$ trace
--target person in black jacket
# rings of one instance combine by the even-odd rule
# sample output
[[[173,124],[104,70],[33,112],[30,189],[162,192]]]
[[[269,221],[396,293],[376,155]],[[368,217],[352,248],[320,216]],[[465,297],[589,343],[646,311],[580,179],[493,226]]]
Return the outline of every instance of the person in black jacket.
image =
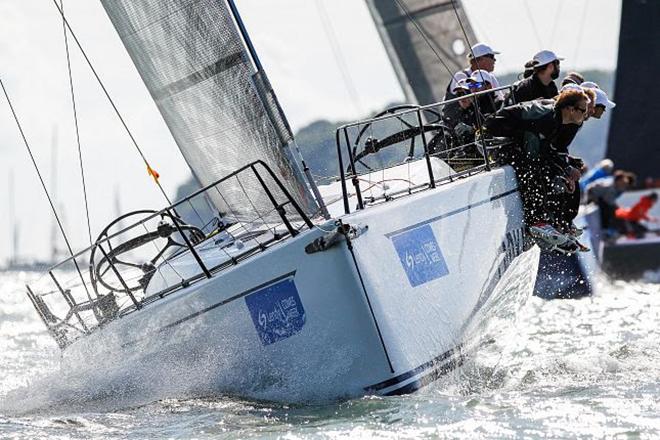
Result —
[[[526,221],[530,234],[550,247],[566,252],[577,251],[577,245],[574,240],[554,227],[555,213],[552,204],[548,202],[548,195],[554,192],[566,191],[570,181],[576,180],[579,173],[569,162],[565,152],[573,139],[576,125],[582,124],[587,114],[589,98],[584,92],[577,90],[566,90],[559,95],[556,100],[538,100],[526,102],[503,108],[485,122],[489,135],[513,138],[514,142],[506,160],[515,170],[518,178]]]
[[[553,52],[548,50],[543,50],[535,55],[532,61],[526,65],[526,69],[531,68],[533,72],[531,75],[515,83],[510,98],[510,103],[517,103],[529,101],[542,98],[547,99],[555,97],[558,93],[558,90],[554,80],[559,77],[560,69],[560,61],[564,59],[559,57]]]

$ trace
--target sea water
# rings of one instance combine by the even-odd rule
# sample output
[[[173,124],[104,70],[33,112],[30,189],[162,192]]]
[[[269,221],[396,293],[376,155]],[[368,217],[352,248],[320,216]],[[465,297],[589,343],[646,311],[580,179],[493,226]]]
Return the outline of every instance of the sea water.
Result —
[[[24,287],[35,275],[0,273],[0,438],[24,439],[47,438],[51,439],[240,438],[554,438],[660,438],[660,273],[650,273],[640,282],[599,280],[597,294],[589,299],[547,301],[531,297],[516,320],[510,337],[493,339],[455,372],[412,395],[397,397],[368,397],[320,405],[298,405],[253,401],[218,394],[192,398],[163,391],[162,395],[137,396],[119,383],[102,393],[94,393],[94,383],[85,383],[86,390],[67,382],[58,371],[59,352],[24,293]]]

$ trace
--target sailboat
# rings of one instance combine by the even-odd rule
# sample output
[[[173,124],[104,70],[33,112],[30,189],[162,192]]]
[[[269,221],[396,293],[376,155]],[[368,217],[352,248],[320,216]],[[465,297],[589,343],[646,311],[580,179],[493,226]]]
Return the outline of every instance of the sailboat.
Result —
[[[101,0],[104,7],[200,186],[198,191],[157,212],[143,210],[122,215],[102,231],[93,245],[50,269],[48,276],[28,288],[28,296],[61,350],[64,371],[87,370],[103,376],[120,364],[132,373],[148,371],[148,379],[184,380],[203,393],[222,391],[252,397],[291,401],[328,400],[368,394],[393,395],[414,392],[460,365],[500,323],[510,323],[532,290],[540,252],[526,240],[520,199],[513,169],[492,164],[485,153],[483,162],[457,174],[429,146],[444,146],[442,126],[435,119],[444,103],[420,106],[339,127],[336,134],[338,175],[335,181],[317,188],[297,150],[290,128],[233,0],[157,1]],[[213,217],[205,219],[194,207],[204,202],[213,207]],[[401,147],[404,160],[380,154]],[[178,215],[184,206],[189,208],[191,220]]]

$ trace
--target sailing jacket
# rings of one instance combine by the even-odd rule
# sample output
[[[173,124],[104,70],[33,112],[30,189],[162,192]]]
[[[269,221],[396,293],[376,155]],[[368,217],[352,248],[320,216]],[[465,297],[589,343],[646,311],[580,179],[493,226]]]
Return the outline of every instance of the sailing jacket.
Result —
[[[618,208],[615,212],[616,217],[625,220],[633,222],[638,222],[642,220],[649,220],[650,218],[648,214],[649,210],[651,209],[655,202],[651,197],[647,195],[640,198],[640,200],[631,208]]]
[[[535,100],[514,105],[503,108],[487,120],[485,124],[489,134],[500,137],[509,137],[514,139],[515,148],[520,152],[526,151],[539,156],[547,164],[551,166],[557,175],[566,175],[573,163],[568,153],[568,147],[575,136],[579,127],[574,124],[562,124],[561,112],[555,110],[554,101],[546,100]]]
[[[536,74],[516,82],[513,86],[512,91],[513,98],[515,98],[515,103],[520,103],[537,99],[548,99],[553,98],[559,93],[556,84],[552,80],[546,87],[538,78]],[[508,101],[513,104],[513,99]]]
[[[613,207],[616,207],[616,200],[623,192],[617,188],[613,177],[607,177],[596,181],[587,186],[587,195],[588,201],[597,203],[602,202]]]

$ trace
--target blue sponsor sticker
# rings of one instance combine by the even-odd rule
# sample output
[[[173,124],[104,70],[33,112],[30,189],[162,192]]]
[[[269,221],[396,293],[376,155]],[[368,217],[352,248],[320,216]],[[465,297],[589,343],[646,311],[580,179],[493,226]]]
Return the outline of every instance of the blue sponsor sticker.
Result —
[[[263,345],[269,345],[289,337],[299,332],[305,324],[305,311],[292,277],[268,286],[246,296],[245,301],[260,339]]]
[[[410,283],[413,288],[435,279],[448,275],[449,271],[446,262],[432,230],[430,225],[424,225],[414,229],[392,236],[391,239]]]

